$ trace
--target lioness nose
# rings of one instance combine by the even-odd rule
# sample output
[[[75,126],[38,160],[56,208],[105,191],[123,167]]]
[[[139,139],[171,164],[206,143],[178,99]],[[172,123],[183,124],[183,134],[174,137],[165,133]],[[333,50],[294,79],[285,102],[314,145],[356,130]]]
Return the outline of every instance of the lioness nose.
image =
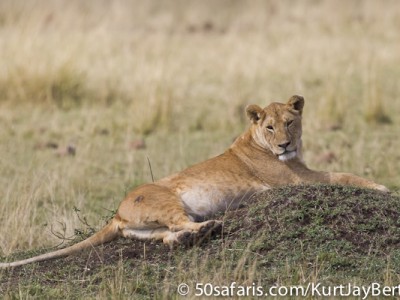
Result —
[[[279,144],[278,146],[285,149],[287,148],[288,145],[289,147],[290,142],[286,142],[288,143]]]

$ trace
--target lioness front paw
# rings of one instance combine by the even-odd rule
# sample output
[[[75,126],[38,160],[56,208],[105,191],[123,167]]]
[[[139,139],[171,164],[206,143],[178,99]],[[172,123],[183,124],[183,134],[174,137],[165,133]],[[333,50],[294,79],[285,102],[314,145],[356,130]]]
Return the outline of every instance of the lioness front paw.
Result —
[[[378,190],[384,193],[390,193],[390,191],[386,186],[377,184],[374,186],[374,189]]]

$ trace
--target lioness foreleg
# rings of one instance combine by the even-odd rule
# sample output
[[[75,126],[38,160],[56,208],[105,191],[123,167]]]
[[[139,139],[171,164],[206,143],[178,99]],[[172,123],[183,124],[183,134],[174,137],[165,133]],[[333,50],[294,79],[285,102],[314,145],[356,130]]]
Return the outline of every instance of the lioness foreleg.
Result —
[[[333,173],[328,173],[329,175],[329,183],[335,184],[348,185],[361,187],[378,190],[384,192],[389,192],[389,189],[382,185],[376,183],[372,181],[349,173],[335,173],[331,172]]]

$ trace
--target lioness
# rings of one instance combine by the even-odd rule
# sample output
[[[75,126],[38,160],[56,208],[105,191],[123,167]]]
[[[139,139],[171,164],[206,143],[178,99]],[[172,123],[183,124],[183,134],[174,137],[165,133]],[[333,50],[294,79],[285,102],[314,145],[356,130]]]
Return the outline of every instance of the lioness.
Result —
[[[264,108],[250,104],[245,110],[251,122],[250,128],[235,141],[223,154],[195,165],[181,172],[162,179],[153,183],[140,186],[134,190],[122,201],[114,218],[100,231],[83,241],[69,247],[21,261],[0,264],[0,268],[13,267],[35,262],[67,256],[78,251],[110,241],[120,236],[135,239],[151,239],[160,240],[169,245],[185,243],[195,238],[199,238],[221,227],[221,222],[216,220],[206,220],[216,213],[236,208],[255,193],[282,185],[313,183],[326,183],[358,186],[388,192],[387,188],[372,181],[346,173],[319,172],[308,169],[302,159],[302,114],[304,103],[303,97],[294,95],[285,103],[272,103]]]

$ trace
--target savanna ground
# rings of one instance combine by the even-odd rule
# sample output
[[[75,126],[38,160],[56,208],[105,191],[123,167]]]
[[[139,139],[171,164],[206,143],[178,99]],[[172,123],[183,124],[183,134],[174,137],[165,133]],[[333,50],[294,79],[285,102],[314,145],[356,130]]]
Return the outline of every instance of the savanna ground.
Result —
[[[284,101],[295,93],[305,96],[304,129],[305,158],[311,168],[335,171],[347,171],[370,178],[391,188],[395,193],[383,196],[373,192],[329,187],[277,190],[244,210],[219,217],[226,220],[226,234],[199,247],[171,252],[160,244],[120,241],[76,257],[0,272],[0,294],[12,298],[84,298],[177,297],[176,286],[181,282],[227,284],[235,280],[244,284],[305,284],[309,282],[336,284],[377,282],[399,285],[398,189],[400,180],[399,127],[400,95],[400,6],[397,1],[124,1],[22,1],[2,0],[0,5],[0,256],[4,259],[31,256],[51,247],[75,241],[101,227],[112,214],[127,191],[142,183],[159,178],[222,152],[248,126],[243,111],[247,104],[267,105],[272,100]]]

